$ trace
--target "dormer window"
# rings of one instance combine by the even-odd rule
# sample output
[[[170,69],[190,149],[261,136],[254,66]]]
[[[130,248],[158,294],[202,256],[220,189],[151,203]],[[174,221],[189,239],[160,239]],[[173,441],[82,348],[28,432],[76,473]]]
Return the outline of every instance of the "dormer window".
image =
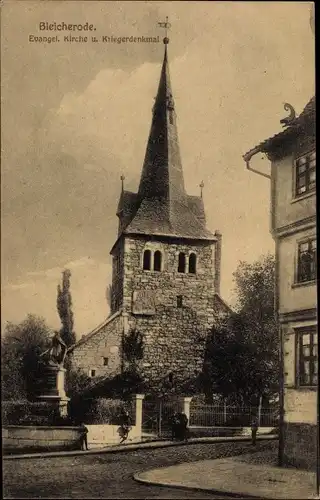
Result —
[[[191,253],[189,256],[189,273],[194,274],[196,274],[196,264],[197,258],[195,253]]]
[[[157,250],[154,254],[154,265],[153,267],[154,271],[161,271],[162,259],[162,255],[161,251]]]
[[[180,252],[178,258],[178,272],[181,273],[185,273],[186,265],[186,257],[185,253]]]
[[[151,268],[151,251],[149,250],[145,250],[143,256],[143,269],[146,270],[150,270]]]
[[[295,195],[300,196],[308,193],[315,190],[316,184],[316,152],[314,151],[297,159],[295,163],[296,173],[296,178]]]

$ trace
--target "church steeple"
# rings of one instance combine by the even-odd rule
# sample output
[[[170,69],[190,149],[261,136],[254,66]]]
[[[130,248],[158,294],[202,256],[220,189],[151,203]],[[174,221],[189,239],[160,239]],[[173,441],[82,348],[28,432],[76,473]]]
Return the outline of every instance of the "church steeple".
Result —
[[[170,204],[178,199],[181,203],[186,204],[186,197],[178,138],[176,120],[175,108],[169,73],[167,42],[167,36],[164,40],[165,44],[164,56],[157,94],[153,108],[153,112],[152,121],[139,188],[139,194],[142,198],[160,198],[166,201]]]
[[[166,33],[164,40],[164,56],[157,93],[152,112],[152,119],[140,181],[138,193],[122,191],[117,212],[119,219],[119,234],[142,234],[150,236],[164,236],[215,241],[216,237],[206,229],[205,215],[202,197],[188,195],[185,190],[184,181],[177,130],[176,113],[169,72],[168,55],[168,46],[169,40]],[[168,20],[164,23],[159,23],[161,27],[169,28]]]

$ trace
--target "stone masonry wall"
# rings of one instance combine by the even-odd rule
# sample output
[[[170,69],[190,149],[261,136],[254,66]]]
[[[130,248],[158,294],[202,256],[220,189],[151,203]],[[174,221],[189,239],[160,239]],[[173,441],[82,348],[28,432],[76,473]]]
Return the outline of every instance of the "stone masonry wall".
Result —
[[[163,378],[168,372],[172,372],[175,379],[184,379],[202,370],[203,358],[208,332],[214,321],[214,245],[209,242],[194,242],[155,240],[151,241],[141,238],[126,238],[125,245],[124,280],[124,293],[123,302],[124,312],[128,313],[128,320],[130,328],[135,328],[144,334],[145,344],[144,358],[140,363],[140,369],[145,379],[154,380]],[[155,314],[147,315],[133,314],[132,309],[133,292],[138,290],[151,291],[155,294]],[[163,267],[162,272],[148,271],[142,270],[142,256],[145,248],[162,251]],[[197,274],[187,274],[178,273],[178,252],[185,252],[187,256],[193,251],[197,256]],[[183,304],[181,308],[177,306],[177,295],[182,295]]]
[[[81,369],[88,375],[90,370],[95,369],[95,376],[112,376],[121,372],[121,352],[123,328],[123,319],[121,313],[116,313],[103,324],[90,334],[80,340],[72,352],[72,362],[73,366]],[[108,358],[108,365],[104,364],[104,358]]]
[[[284,459],[285,463],[309,470],[316,470],[317,456],[317,426],[315,425],[303,423],[285,423],[284,430]]]
[[[121,238],[114,249],[112,259],[112,277],[111,300],[111,314],[115,313],[119,310],[122,305],[123,293],[123,279],[124,261],[123,242]]]

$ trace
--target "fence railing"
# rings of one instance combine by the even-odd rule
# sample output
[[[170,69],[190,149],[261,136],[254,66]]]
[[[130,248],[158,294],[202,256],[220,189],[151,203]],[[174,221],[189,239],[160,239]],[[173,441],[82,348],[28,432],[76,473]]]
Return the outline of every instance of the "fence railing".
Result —
[[[207,405],[203,404],[195,405],[191,404],[190,413],[189,425],[202,427],[221,426],[234,426],[245,427],[250,426],[253,418],[256,417],[260,427],[273,427],[277,426],[278,420],[278,411],[273,408],[263,408],[259,409],[255,407],[244,407],[220,405]]]

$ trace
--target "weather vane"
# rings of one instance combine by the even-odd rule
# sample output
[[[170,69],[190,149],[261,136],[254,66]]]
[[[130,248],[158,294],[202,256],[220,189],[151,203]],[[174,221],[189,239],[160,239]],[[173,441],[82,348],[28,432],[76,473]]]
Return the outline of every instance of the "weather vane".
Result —
[[[200,191],[201,198],[203,197],[203,193],[204,183],[202,180],[200,184],[199,183]]]
[[[122,186],[122,192],[124,189],[124,184],[125,176],[123,175],[121,175],[120,178]]]
[[[168,33],[168,29],[170,29],[171,25],[168,20],[168,16],[166,16],[166,21],[164,22],[158,22],[158,25],[163,28],[165,28],[165,39],[164,37],[163,41],[165,45],[169,43]]]

